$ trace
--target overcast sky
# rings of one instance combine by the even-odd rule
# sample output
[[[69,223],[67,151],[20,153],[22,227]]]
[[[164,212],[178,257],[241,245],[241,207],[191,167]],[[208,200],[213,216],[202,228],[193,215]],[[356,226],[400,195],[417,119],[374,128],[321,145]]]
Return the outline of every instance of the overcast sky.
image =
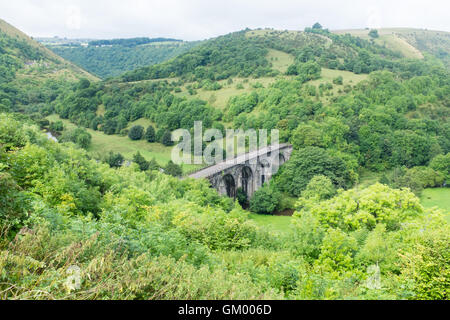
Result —
[[[144,36],[153,37],[172,37],[187,40],[200,40],[247,28],[272,27],[278,29],[301,30],[317,21],[331,30],[370,27],[411,27],[450,31],[450,0],[268,0],[84,0],[0,0],[0,17],[31,36],[38,37],[56,36],[72,38],[115,38]]]

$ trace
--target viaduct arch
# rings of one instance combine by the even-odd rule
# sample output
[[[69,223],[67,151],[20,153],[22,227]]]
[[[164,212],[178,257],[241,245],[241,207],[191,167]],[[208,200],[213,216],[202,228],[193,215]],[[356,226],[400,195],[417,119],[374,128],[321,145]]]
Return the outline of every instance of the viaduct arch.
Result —
[[[288,161],[292,153],[292,146],[287,144],[279,144],[281,145],[269,146],[253,151],[202,169],[188,176],[195,179],[205,178],[209,180],[211,184],[220,194],[235,198],[237,189],[242,188],[249,198],[265,183],[269,181],[273,175],[277,173],[281,165]]]

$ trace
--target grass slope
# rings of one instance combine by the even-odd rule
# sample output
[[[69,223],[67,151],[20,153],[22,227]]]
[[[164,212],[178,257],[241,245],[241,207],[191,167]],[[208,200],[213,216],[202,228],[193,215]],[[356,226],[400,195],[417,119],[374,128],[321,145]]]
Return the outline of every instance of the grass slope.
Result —
[[[380,37],[374,40],[378,45],[384,45],[388,48],[402,53],[407,58],[414,58],[419,59],[423,58],[425,53],[430,54],[440,59],[448,66],[450,66],[450,33],[443,31],[436,31],[423,29],[403,28],[380,28],[382,29],[377,29]],[[371,39],[368,35],[369,31],[368,29],[356,29],[354,30],[337,30],[332,32],[339,34],[344,34],[348,33],[352,35],[360,37],[364,39]]]
[[[107,135],[100,131],[95,131],[91,129],[86,129],[92,137],[92,143],[88,151],[94,156],[100,157],[112,151],[121,153],[127,160],[131,160],[134,154],[139,151],[147,160],[151,160],[153,157],[162,166],[166,165],[171,158],[172,147],[167,147],[159,143],[149,143],[144,140],[134,141],[130,140],[127,136],[123,137],[118,135]],[[54,122],[59,120],[63,122],[66,129],[72,129],[77,127],[68,120],[62,119],[57,115],[52,115],[47,117],[48,120]],[[183,165],[182,167],[184,172],[190,172],[200,166],[190,165]],[[145,119],[139,119],[131,125],[139,124],[144,126],[152,123]]]
[[[40,80],[50,78],[58,78],[63,77],[70,80],[84,77],[90,80],[95,81],[99,80],[99,79],[86,71],[63,59],[27,35],[0,18],[0,31],[11,37],[23,40],[28,44],[43,54],[45,58],[44,61],[33,62],[28,66],[20,71],[17,78],[22,79],[32,78]]]
[[[431,189],[426,189],[422,192],[421,201],[422,205],[426,208],[430,208],[437,207],[445,211],[447,221],[450,221],[450,188],[429,188]]]
[[[261,215],[259,214],[250,214],[249,217],[259,226],[267,228],[272,231],[280,234],[285,233],[290,231],[292,217],[284,216]]]

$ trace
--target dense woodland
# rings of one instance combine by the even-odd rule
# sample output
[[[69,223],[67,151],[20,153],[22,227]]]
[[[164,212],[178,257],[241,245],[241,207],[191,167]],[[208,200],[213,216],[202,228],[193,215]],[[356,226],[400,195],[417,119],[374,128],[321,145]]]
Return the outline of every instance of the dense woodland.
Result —
[[[368,41],[348,35],[335,35],[316,26],[296,35],[277,31],[249,37],[248,30],[210,40],[167,62],[133,71],[108,81],[51,79],[29,84],[20,79],[29,61],[50,59],[44,54],[36,52],[30,44],[0,32],[0,271],[0,299],[425,299],[447,299],[450,285],[450,227],[446,219],[448,208],[423,209],[418,196],[424,188],[447,186],[450,177],[449,71],[439,59],[407,60],[397,53]],[[163,140],[176,128],[191,129],[195,120],[203,120],[205,128],[251,128],[280,129],[282,141],[294,145],[294,154],[276,176],[249,200],[239,192],[237,200],[219,196],[205,180],[177,179],[181,173],[172,163],[162,173],[158,166],[136,154],[130,166],[124,166],[122,155],[112,153],[98,160],[86,151],[91,141],[87,128],[110,135],[127,135],[131,139]],[[182,88],[220,90],[220,81],[237,77],[278,77],[273,83],[230,98],[224,110],[219,110],[206,101],[176,94]],[[283,209],[294,209],[291,226],[281,234],[257,224],[248,213],[270,214]],[[347,84],[338,78],[330,83],[313,86],[310,81],[320,79],[323,67],[368,74],[367,80]],[[280,50],[296,57],[284,75],[266,57],[269,49]],[[82,282],[77,290],[67,287],[67,269],[74,264],[80,268]],[[50,123],[45,117],[54,113],[78,125],[77,129],[69,131],[59,122]],[[361,189],[358,185],[363,171],[370,171],[379,176],[379,181]],[[155,128],[128,127],[129,123],[144,117],[155,123]],[[60,144],[48,139],[42,128],[61,133]]]

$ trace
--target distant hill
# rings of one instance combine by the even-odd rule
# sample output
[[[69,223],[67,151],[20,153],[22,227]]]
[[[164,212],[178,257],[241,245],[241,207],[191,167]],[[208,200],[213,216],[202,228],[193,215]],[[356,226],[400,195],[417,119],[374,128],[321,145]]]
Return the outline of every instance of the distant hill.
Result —
[[[133,70],[140,67],[157,64],[163,62],[186,52],[196,45],[199,42],[185,42],[181,40],[164,38],[137,38],[123,39],[101,40],[64,39],[44,38],[38,40],[58,55],[102,78],[106,78],[118,76],[127,71]]]
[[[423,58],[423,54],[429,54],[443,61],[446,66],[450,68],[450,33],[443,31],[436,31],[423,29],[403,28],[382,28],[377,30],[380,37],[374,38],[374,42],[400,52],[407,58]],[[338,34],[344,34],[348,33],[354,36],[357,36],[367,40],[372,39],[369,34],[370,30],[368,29],[355,29],[353,30],[337,30],[332,32]]]
[[[135,81],[176,77],[198,80],[206,79],[215,80],[222,80],[234,76],[246,77],[251,76],[256,77],[273,76],[280,72],[273,67],[274,61],[268,61],[267,56],[270,50],[277,50],[297,57],[296,64],[314,60],[323,67],[333,69],[350,71],[356,73],[369,73],[376,70],[397,68],[395,63],[403,58],[401,53],[371,41],[349,35],[340,36],[324,30],[307,30],[307,32],[293,31],[279,31],[271,29],[248,30],[249,29],[208,40],[188,52],[160,65],[146,67],[129,72],[123,75],[122,79],[126,81]]]
[[[2,51],[18,59],[21,64],[26,67],[24,70],[30,71],[33,67],[40,65],[41,68],[39,72],[41,76],[46,75],[46,77],[54,77],[62,75],[75,79],[85,77],[91,80],[97,80],[98,78],[92,75],[81,68],[65,60],[30,37],[5,21],[0,19],[0,35],[4,41],[2,45]],[[45,68],[41,67],[45,64]]]

